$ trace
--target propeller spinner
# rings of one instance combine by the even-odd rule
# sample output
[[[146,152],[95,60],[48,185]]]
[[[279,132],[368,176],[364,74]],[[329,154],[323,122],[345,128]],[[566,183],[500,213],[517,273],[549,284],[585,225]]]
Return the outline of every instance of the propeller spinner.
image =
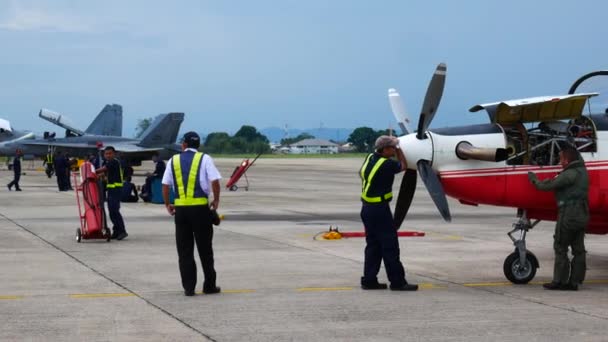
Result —
[[[418,122],[418,131],[414,134],[409,127],[410,121],[399,93],[394,89],[389,89],[389,100],[393,113],[401,128],[407,136],[400,141],[404,146],[408,166],[401,183],[394,214],[394,222],[396,227],[400,227],[407,214],[415,192],[418,173],[419,173],[434,203],[445,221],[451,221],[451,216],[445,193],[437,175],[432,168],[432,143],[425,133],[434,117],[442,97],[447,69],[446,64],[440,63],[437,67],[429,84]],[[416,165],[418,172],[411,167]]]

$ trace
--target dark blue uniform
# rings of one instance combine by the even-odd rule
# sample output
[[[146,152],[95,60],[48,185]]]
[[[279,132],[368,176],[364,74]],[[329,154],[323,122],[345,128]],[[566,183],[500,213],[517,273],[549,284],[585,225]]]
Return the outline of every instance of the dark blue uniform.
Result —
[[[7,185],[9,189],[10,191],[14,185],[16,191],[21,191],[19,184],[21,173],[21,161],[20,156],[15,156],[13,160],[13,163],[14,179]]]
[[[126,232],[124,221],[120,211],[120,203],[122,195],[123,176],[120,162],[116,159],[114,159],[106,162],[107,174],[107,194],[108,208],[110,219],[113,225],[113,236],[116,237]]]
[[[365,252],[364,275],[360,282],[365,286],[372,286],[378,283],[377,277],[382,261],[384,262],[388,278],[392,287],[398,288],[406,284],[404,269],[400,260],[400,252],[397,231],[394,225],[393,217],[389,204],[392,197],[392,187],[395,174],[401,172],[401,167],[400,163],[391,159],[385,159],[373,176],[366,192],[364,183],[364,192],[362,198],[361,218],[364,224],[366,232],[366,245]],[[369,157],[362,174],[367,180],[377,163],[383,159],[379,154],[375,153]]]

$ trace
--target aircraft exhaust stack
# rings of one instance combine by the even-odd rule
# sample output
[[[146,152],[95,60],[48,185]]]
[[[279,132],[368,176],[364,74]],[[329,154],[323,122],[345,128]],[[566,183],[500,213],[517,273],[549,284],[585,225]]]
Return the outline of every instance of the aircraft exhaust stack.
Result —
[[[470,159],[482,161],[497,162],[503,161],[507,159],[509,155],[510,150],[502,148],[482,148],[476,147],[466,141],[462,141],[456,145],[456,155],[461,159],[465,160]]]

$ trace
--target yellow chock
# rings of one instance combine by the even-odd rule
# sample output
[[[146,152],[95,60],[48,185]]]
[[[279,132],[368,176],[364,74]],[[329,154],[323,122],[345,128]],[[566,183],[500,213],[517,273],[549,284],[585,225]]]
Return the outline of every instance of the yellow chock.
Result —
[[[342,238],[342,234],[339,231],[337,226],[335,229],[331,226],[330,225],[329,231],[324,234],[323,233],[323,238],[327,240],[335,240],[340,239]]]

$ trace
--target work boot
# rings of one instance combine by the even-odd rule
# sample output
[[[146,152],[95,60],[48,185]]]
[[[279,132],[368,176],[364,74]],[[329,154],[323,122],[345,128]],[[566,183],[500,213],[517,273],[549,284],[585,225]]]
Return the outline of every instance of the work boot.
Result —
[[[393,291],[417,291],[418,289],[418,285],[416,284],[409,284],[406,282],[405,284],[398,286],[392,286],[391,284],[390,289]]]
[[[561,285],[560,290],[569,291],[576,291],[578,290],[578,286],[579,285],[575,284],[567,283],[569,284],[565,284]]]
[[[119,241],[124,239],[124,238],[128,237],[128,233],[126,232],[121,232],[123,233],[119,233],[116,237],[116,240],[120,240]]]
[[[373,290],[388,289],[387,284],[381,283],[380,284],[377,280],[375,281],[368,282],[364,281],[364,277],[361,277],[361,288],[364,290]]]
[[[193,296],[195,295],[195,291],[193,290],[185,290],[184,293],[185,296]]]
[[[551,283],[547,283],[543,284],[543,288],[547,289],[548,290],[559,290],[563,287],[562,286],[560,283],[552,282]]]
[[[203,288],[203,293],[206,294],[214,294],[219,293],[221,292],[221,288],[216,286],[208,288]]]

